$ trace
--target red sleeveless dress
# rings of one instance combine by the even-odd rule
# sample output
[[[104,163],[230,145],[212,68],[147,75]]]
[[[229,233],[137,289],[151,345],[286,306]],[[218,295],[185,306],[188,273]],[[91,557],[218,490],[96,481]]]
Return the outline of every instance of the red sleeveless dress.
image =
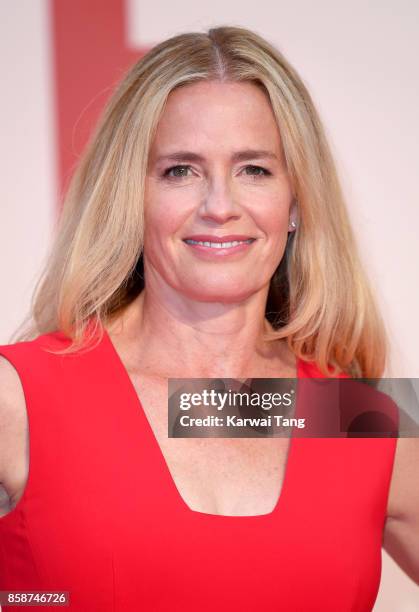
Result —
[[[396,443],[396,438],[291,438],[282,492],[272,513],[256,516],[223,516],[192,511],[181,497],[124,366],[106,331],[101,341],[93,350],[66,356],[54,355],[43,349],[61,349],[70,342],[61,332],[40,335],[35,340],[0,346],[0,352],[17,370],[25,393],[30,435],[30,468],[27,486],[15,509],[0,519],[0,591],[69,591],[71,610],[82,612],[129,612],[133,611],[230,612],[366,612],[371,610],[377,595],[381,571],[381,543]],[[298,361],[298,378],[322,377],[315,365]],[[22,606],[4,605],[4,611],[22,610]],[[30,610],[46,609],[35,605]]]

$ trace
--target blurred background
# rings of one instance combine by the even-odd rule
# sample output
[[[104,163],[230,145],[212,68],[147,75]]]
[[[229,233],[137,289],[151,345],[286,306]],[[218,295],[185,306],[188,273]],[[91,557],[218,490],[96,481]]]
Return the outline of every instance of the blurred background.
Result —
[[[413,0],[378,0],[343,2],[332,0],[257,0],[211,0],[210,6],[191,0],[177,0],[174,4],[160,0],[3,0],[0,4],[2,80],[1,210],[0,225],[0,274],[2,289],[0,308],[0,344],[7,344],[28,310],[34,286],[48,251],[54,226],[68,181],[103,105],[127,68],[160,40],[185,31],[202,31],[217,25],[247,26],[266,38],[284,53],[303,78],[323,119],[335,157],[366,268],[377,295],[389,331],[392,347],[387,377],[419,377],[419,368],[416,350],[419,344],[419,290],[417,282],[419,207],[418,155],[419,61],[419,4]],[[414,612],[419,610],[419,589],[383,551],[383,575],[375,612]]]

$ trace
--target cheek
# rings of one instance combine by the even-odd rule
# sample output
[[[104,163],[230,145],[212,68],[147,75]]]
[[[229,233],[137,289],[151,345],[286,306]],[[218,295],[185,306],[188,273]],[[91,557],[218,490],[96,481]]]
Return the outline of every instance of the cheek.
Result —
[[[288,203],[277,199],[273,199],[263,203],[259,208],[255,210],[254,217],[258,224],[265,232],[267,236],[279,236],[288,231],[289,213],[289,207]]]
[[[155,194],[155,197],[150,197],[150,193],[148,197],[145,201],[144,208],[144,227],[145,243],[149,237],[153,237],[153,240],[163,242],[165,238],[173,232],[177,222],[178,211],[172,200],[159,194]]]
[[[175,242],[180,239],[180,234],[183,220],[174,206],[170,206],[169,203],[161,199],[158,201],[149,202],[144,212],[144,255],[155,265],[164,261],[168,262],[173,261],[175,254]]]
[[[263,189],[259,187],[248,191],[244,196],[242,202],[244,202],[248,210],[258,224],[268,234],[280,232],[288,230],[289,213],[292,200],[292,195],[291,186],[288,180],[282,178],[263,186]]]
[[[151,179],[146,184],[144,207],[144,212],[145,226],[166,235],[170,233],[174,234],[182,225],[196,200],[186,190],[169,188],[158,182]]]

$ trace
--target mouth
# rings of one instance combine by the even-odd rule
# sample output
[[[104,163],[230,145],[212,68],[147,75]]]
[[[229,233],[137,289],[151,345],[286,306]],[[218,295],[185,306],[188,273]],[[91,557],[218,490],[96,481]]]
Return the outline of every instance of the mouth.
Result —
[[[207,261],[220,261],[243,256],[246,252],[253,248],[252,245],[257,239],[244,236],[230,236],[225,237],[209,236],[197,236],[194,238],[186,238],[182,240],[187,249],[197,257]]]
[[[250,238],[245,240],[221,241],[217,241],[186,239],[182,240],[187,244],[201,246],[214,249],[231,249],[243,244],[250,244],[256,240],[255,238]]]

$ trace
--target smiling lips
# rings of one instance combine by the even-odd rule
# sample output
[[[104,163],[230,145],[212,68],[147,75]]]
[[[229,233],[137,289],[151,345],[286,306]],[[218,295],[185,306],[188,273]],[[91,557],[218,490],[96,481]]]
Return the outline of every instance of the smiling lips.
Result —
[[[200,246],[218,250],[223,249],[233,249],[238,246],[251,244],[256,239],[243,235],[227,235],[223,236],[209,235],[194,235],[187,238],[183,239],[186,244]]]
[[[194,235],[182,240],[186,245],[190,246],[195,253],[205,258],[210,258],[214,256],[219,257],[225,257],[239,252],[246,251],[249,247],[257,239],[243,235],[227,235],[223,236],[209,235]]]

